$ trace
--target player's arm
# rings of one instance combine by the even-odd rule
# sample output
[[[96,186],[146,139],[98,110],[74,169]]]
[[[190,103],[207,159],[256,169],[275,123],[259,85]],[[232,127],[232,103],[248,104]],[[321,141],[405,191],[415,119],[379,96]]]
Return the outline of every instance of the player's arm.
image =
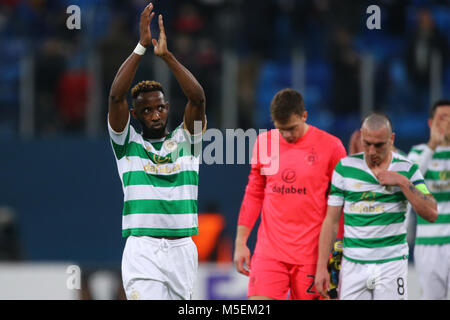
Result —
[[[109,113],[108,120],[112,129],[117,132],[121,132],[125,129],[129,115],[129,108],[126,97],[137,70],[139,63],[143,56],[133,52],[120,67],[116,75],[110,90],[109,99]],[[148,47],[151,42],[150,22],[154,15],[153,11],[153,6],[151,3],[142,11],[140,19],[140,38],[139,43],[144,47]]]
[[[449,126],[448,122],[443,124],[436,120],[432,124],[430,128],[430,137],[425,147],[420,154],[417,154],[417,151],[413,150],[409,153],[408,158],[418,164],[420,170],[424,175],[430,163],[433,157],[433,155],[437,147],[444,142],[445,138],[445,134],[446,130],[445,125]]]
[[[250,267],[250,251],[247,245],[247,240],[258,217],[261,211],[264,198],[264,191],[266,183],[266,176],[261,174],[261,167],[258,160],[258,149],[259,143],[257,139],[253,150],[251,170],[249,175],[249,179],[241,206],[238,219],[237,233],[235,241],[235,247],[233,259],[238,272],[248,276]],[[247,269],[243,266],[245,262]]]
[[[396,172],[384,170],[377,174],[377,178],[382,185],[395,185],[400,187],[402,192],[410,203],[415,212],[424,219],[430,222],[434,222],[438,218],[437,204],[434,198],[427,188],[422,178],[417,184],[412,183],[410,179]]]
[[[257,168],[252,168],[251,172],[249,176],[249,181],[245,193],[239,214],[236,238],[235,241],[235,247],[233,259],[238,272],[248,276],[250,268],[250,251],[247,245],[247,241],[261,210],[264,198],[265,176],[262,176]],[[243,266],[245,262],[246,268]]]
[[[238,272],[247,276],[249,275],[250,265],[250,251],[247,245],[247,241],[252,229],[250,227],[243,225],[238,225],[237,229],[237,233],[235,241],[235,245],[234,256],[233,258],[236,269]]]
[[[154,47],[154,53],[162,59],[167,65],[175,77],[188,100],[185,110],[184,117],[184,123],[187,130],[192,134],[197,134],[201,132],[194,132],[194,121],[202,121],[201,130],[204,128],[206,120],[205,115],[205,110],[206,100],[203,88],[189,70],[183,66],[167,48],[167,43],[162,14],[158,18],[160,32],[159,39],[152,39],[152,43]]]
[[[326,216],[322,224],[319,240],[319,247],[318,256],[315,279],[315,285],[320,295],[326,298],[329,298],[327,292],[330,286],[330,276],[328,270],[328,261],[333,245],[335,241],[339,226],[339,222],[342,210],[342,206],[334,206],[328,205]]]

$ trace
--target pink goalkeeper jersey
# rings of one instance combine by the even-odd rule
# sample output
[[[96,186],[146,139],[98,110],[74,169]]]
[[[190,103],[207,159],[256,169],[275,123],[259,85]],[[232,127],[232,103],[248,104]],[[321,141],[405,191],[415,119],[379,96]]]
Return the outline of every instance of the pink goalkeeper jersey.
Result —
[[[252,229],[261,211],[261,221],[258,231],[255,253],[270,257],[283,262],[294,264],[316,264],[320,231],[327,207],[327,193],[334,168],[341,158],[346,157],[346,151],[341,141],[334,136],[309,124],[306,134],[295,143],[289,143],[284,140],[278,130],[272,130],[259,135],[255,144],[249,180],[239,214],[238,225],[244,225]],[[260,171],[269,166],[275,167],[273,161],[278,161],[278,171],[271,175],[262,175]],[[272,152],[270,142],[274,140],[274,135],[278,135],[279,143],[279,156]],[[264,147],[264,152],[259,151]]]

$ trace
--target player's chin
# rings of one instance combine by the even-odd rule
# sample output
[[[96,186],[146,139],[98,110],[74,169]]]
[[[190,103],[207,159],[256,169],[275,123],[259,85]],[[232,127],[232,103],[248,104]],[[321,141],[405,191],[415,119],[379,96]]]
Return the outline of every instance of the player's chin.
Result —
[[[291,139],[286,139],[285,138],[286,142],[291,143],[295,143],[297,140],[297,138],[289,138]]]
[[[153,135],[155,136],[161,134],[165,132],[166,126],[167,125],[161,124],[154,124],[147,127],[149,132]]]

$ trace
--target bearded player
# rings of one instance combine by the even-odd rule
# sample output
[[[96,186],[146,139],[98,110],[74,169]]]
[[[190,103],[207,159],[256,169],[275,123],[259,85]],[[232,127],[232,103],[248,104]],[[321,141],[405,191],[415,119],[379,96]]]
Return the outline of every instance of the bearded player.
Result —
[[[160,33],[158,40],[151,38],[150,23],[154,15],[151,2],[143,11],[140,18],[140,40],[135,50],[121,66],[111,87],[109,101],[108,127],[112,145],[124,193],[124,200],[122,225],[122,235],[127,238],[122,260],[122,276],[125,292],[128,299],[191,299],[198,263],[197,249],[190,236],[198,233],[197,208],[197,198],[199,159],[197,154],[191,151],[201,138],[202,128],[206,124],[204,91],[193,75],[176,60],[167,47],[162,15],[158,16]],[[139,64],[149,46],[153,45],[154,54],[164,61],[177,80],[187,99],[183,123],[172,131],[167,128],[169,105],[164,96],[164,90],[157,81],[141,81],[132,90],[132,104],[131,114],[141,125],[143,133],[138,133],[130,124],[130,112],[126,97]]]
[[[346,156],[345,148],[339,139],[307,123],[307,113],[302,95],[293,89],[283,89],[275,95],[270,105],[271,115],[276,129],[260,134],[254,146],[251,171],[239,215],[235,245],[234,262],[238,272],[249,276],[248,297],[253,300],[260,299],[307,299],[319,299],[320,295],[315,291],[314,280],[318,250],[318,244],[321,226],[326,213],[328,191],[333,171],[340,159]],[[246,242],[257,219],[261,213],[261,221],[258,232],[256,245],[252,258]],[[272,140],[279,141],[279,153],[273,152],[276,148],[268,150],[267,159],[261,159],[259,149],[272,144]],[[268,174],[264,171],[277,160],[279,168],[277,172]]]

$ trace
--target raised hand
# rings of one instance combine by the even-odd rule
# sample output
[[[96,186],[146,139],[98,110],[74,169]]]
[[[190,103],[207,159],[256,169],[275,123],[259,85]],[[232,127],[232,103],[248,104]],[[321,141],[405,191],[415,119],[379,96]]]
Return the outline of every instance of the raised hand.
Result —
[[[151,3],[147,5],[141,14],[140,21],[139,30],[140,28],[140,38],[139,43],[143,46],[147,48],[151,43],[152,37],[150,27],[150,23],[156,13],[152,12],[153,8],[153,4]]]
[[[154,39],[151,40],[154,47],[154,52],[157,56],[161,57],[165,56],[168,52],[167,45],[166,36],[163,22],[163,18],[161,14],[160,14],[158,18],[159,27],[160,31],[159,39],[158,40]]]

